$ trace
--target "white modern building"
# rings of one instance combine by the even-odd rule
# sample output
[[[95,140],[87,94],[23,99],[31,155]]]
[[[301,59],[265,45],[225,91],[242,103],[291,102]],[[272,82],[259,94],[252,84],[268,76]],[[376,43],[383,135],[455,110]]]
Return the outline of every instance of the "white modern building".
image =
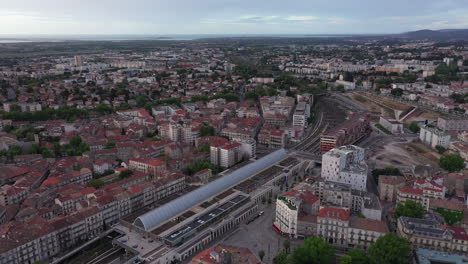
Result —
[[[306,127],[308,126],[308,122],[307,120],[310,116],[310,105],[304,102],[299,102],[296,107],[295,111],[293,115],[293,126],[297,126]]]
[[[239,143],[241,144],[240,148],[240,152],[241,158],[243,157],[248,158],[252,158],[256,156],[256,141],[253,139],[234,139],[234,141]]]
[[[365,149],[353,145],[349,145],[333,149],[323,155],[322,160],[322,177],[327,181],[350,184],[353,189],[362,191],[366,191],[368,167],[365,161]]]
[[[276,212],[274,224],[274,228],[281,233],[287,235],[294,237],[298,235],[300,227],[298,227],[300,216],[311,215],[317,215],[320,207],[320,201],[319,197],[313,194],[311,185],[302,182],[301,184],[278,197],[276,203]]]
[[[385,117],[380,117],[379,124],[383,126],[386,129],[395,134],[399,134],[403,133],[403,123],[393,119],[383,118]]]
[[[223,168],[228,168],[234,165],[240,161],[242,157],[241,154],[241,144],[237,142],[229,142],[225,144],[220,146],[210,146],[210,160],[213,165],[222,167]]]
[[[420,132],[420,140],[424,143],[434,148],[437,146],[441,146],[445,148],[449,148],[450,140],[451,138],[449,134],[443,131],[436,128],[425,126],[426,127],[421,127]]]

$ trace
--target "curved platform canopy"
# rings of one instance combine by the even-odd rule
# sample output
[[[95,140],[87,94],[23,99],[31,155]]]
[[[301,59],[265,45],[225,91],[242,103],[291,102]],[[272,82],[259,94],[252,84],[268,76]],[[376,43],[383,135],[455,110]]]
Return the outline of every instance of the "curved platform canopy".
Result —
[[[134,225],[143,229],[149,231],[169,220],[177,216],[200,203],[236,185],[257,173],[286,158],[289,155],[285,149],[280,149],[254,162],[247,165],[224,176],[170,202],[147,213],[140,216],[134,221]]]

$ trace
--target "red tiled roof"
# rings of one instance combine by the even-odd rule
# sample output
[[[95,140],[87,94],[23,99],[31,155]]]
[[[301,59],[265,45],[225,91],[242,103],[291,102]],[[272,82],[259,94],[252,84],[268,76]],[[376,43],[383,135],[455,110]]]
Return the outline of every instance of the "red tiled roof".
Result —
[[[59,183],[60,182],[58,178],[56,177],[51,177],[47,179],[43,182],[42,186],[43,185],[54,185]]]
[[[468,235],[465,229],[461,227],[451,226],[444,226],[446,230],[449,230],[453,232],[453,234],[454,238],[459,240],[463,240],[467,241],[468,239]]]
[[[375,220],[362,218],[354,216],[350,218],[350,227],[364,230],[368,230],[382,233],[386,233],[390,231],[389,230],[388,227],[384,221]]]
[[[321,208],[319,212],[318,217],[325,218],[330,218],[343,221],[348,221],[350,217],[350,211],[346,209],[339,208],[325,207],[326,208]]]
[[[423,190],[417,189],[410,187],[405,187],[400,189],[400,192],[413,194],[417,195],[421,195],[423,194]]]
[[[241,146],[241,144],[237,142],[232,142],[230,143],[229,143],[221,147],[223,149],[229,150],[237,147]]]

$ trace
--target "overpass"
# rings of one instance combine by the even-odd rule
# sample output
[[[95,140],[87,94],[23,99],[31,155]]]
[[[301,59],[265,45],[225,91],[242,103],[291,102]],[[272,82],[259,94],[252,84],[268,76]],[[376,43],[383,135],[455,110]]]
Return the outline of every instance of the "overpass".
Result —
[[[290,152],[290,155],[296,157],[304,159],[311,160],[318,164],[321,164],[322,162],[322,154],[313,153],[309,152],[301,151],[293,151],[295,152]]]

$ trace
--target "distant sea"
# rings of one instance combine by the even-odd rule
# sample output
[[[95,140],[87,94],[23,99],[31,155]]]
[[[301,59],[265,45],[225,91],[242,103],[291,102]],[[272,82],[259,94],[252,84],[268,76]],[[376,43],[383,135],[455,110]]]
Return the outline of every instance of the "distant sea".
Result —
[[[0,43],[13,43],[36,42],[52,42],[75,41],[117,41],[140,40],[161,40],[184,41],[209,38],[266,38],[270,37],[291,38],[333,38],[340,37],[363,36],[363,35],[350,35],[341,34],[343,35],[311,34],[195,34],[191,35],[177,34],[171,34],[167,35],[0,35]]]
[[[0,37],[0,44],[5,43],[21,43],[28,42],[32,42],[34,41],[28,40],[11,40],[1,39]]]

